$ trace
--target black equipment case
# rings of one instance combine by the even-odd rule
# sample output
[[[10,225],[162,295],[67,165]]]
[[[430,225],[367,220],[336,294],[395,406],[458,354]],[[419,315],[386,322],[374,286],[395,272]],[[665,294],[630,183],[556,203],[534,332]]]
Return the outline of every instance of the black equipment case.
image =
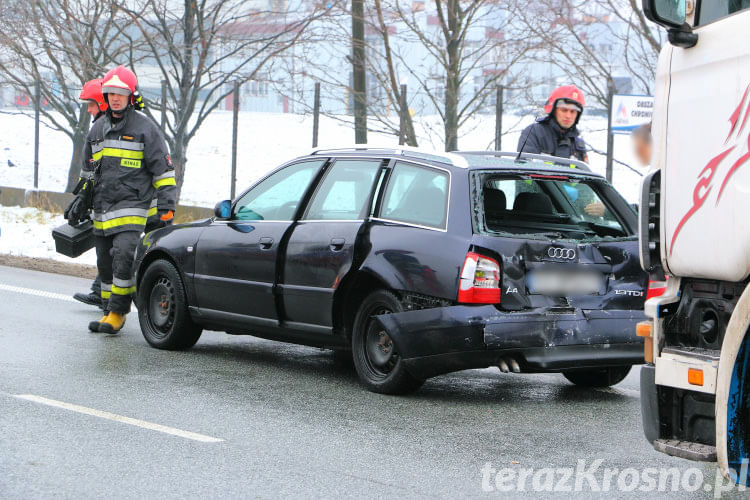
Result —
[[[95,243],[93,232],[93,225],[91,221],[87,220],[74,227],[66,223],[54,229],[52,233],[55,243],[57,252],[69,257],[74,258],[79,256],[88,250],[94,247]]]

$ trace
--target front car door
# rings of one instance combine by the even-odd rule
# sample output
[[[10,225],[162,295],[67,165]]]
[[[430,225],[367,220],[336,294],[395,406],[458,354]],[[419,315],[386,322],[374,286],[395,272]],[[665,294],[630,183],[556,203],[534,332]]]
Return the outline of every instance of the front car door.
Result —
[[[195,288],[199,308],[204,317],[215,317],[218,321],[244,322],[268,325],[278,325],[278,316],[274,293],[279,246],[292,224],[297,211],[307,191],[327,159],[316,159],[297,162],[281,168],[257,184],[243,195],[234,203],[230,220],[216,220],[202,234],[196,246]]]
[[[378,159],[339,159],[329,167],[312,198],[304,215],[295,226],[288,243],[280,286],[283,298],[286,326],[330,334],[332,326],[333,297],[339,283],[352,266],[357,238],[368,214],[372,200],[372,195],[386,162]]]

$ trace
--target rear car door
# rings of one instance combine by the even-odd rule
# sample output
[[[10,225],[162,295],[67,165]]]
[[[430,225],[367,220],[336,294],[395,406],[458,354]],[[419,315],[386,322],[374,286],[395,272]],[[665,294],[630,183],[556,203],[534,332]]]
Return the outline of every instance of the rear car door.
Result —
[[[196,261],[195,282],[198,304],[203,313],[222,312],[226,318],[247,319],[253,318],[260,323],[277,324],[278,317],[274,294],[279,245],[291,225],[305,194],[326,160],[316,159],[297,162],[284,167],[270,175],[241,196],[233,206],[230,219],[225,221],[216,220],[202,234],[196,246]]]
[[[330,333],[332,326],[333,299],[336,288],[352,265],[357,239],[371,206],[372,194],[383,170],[384,161],[379,159],[339,159],[328,168],[324,178],[319,184],[303,216],[294,227],[287,246],[280,286],[284,306],[285,324],[300,329]]]

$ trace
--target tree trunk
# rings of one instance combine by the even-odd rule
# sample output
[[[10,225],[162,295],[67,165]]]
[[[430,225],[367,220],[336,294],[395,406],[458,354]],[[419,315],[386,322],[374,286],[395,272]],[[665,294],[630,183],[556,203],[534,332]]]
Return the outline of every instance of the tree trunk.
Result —
[[[175,178],[177,187],[176,202],[177,204],[180,198],[185,172],[185,167],[187,160],[186,151],[187,153],[187,139],[184,133],[181,133],[175,137],[170,147],[171,148],[170,155],[175,172]]]
[[[447,4],[448,16],[448,30],[450,38],[446,42],[446,47],[448,63],[446,70],[446,80],[444,100],[444,124],[445,146],[445,151],[453,151],[458,149],[457,141],[458,119],[459,79],[460,78],[458,32],[459,34],[459,22],[458,18],[459,0],[448,0]]]
[[[73,132],[73,151],[69,168],[67,184],[65,190],[67,192],[71,192],[75,187],[78,181],[83,163],[84,148],[89,129],[90,115],[82,108],[77,125]]]
[[[353,82],[355,141],[356,144],[367,144],[366,84],[365,53],[364,26],[364,9],[363,0],[352,0],[352,52]]]

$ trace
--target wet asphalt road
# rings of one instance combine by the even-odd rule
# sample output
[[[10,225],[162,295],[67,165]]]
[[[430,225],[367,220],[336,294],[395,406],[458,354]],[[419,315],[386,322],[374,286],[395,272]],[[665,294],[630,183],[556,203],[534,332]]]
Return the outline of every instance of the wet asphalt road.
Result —
[[[575,467],[579,459],[589,468],[597,458],[603,460],[595,475],[598,485],[604,485],[603,468],[677,467],[683,473],[696,464],[656,453],[641,435],[637,369],[612,390],[583,390],[570,385],[560,374],[512,375],[489,369],[460,372],[430,380],[414,396],[392,397],[367,393],[358,384],[353,368],[335,365],[330,351],[206,331],[197,345],[188,352],[162,352],[149,347],[141,335],[135,311],[130,314],[123,334],[113,337],[88,332],[86,325],[98,317],[96,309],[65,299],[74,292],[88,289],[85,280],[0,266],[0,498],[113,498],[424,497],[645,497],[701,498],[714,496],[704,490],[714,482],[714,464],[696,466],[707,482],[694,492],[617,492],[617,479],[612,480],[610,493],[596,492],[584,481],[582,493],[532,491],[552,486],[540,475],[535,489],[531,477],[524,483],[527,491],[487,492],[482,487],[495,489],[495,474],[484,466],[516,472],[524,468]],[[199,441],[18,398],[18,394],[46,398],[221,439],[218,443]],[[563,473],[553,473],[556,485]]]

